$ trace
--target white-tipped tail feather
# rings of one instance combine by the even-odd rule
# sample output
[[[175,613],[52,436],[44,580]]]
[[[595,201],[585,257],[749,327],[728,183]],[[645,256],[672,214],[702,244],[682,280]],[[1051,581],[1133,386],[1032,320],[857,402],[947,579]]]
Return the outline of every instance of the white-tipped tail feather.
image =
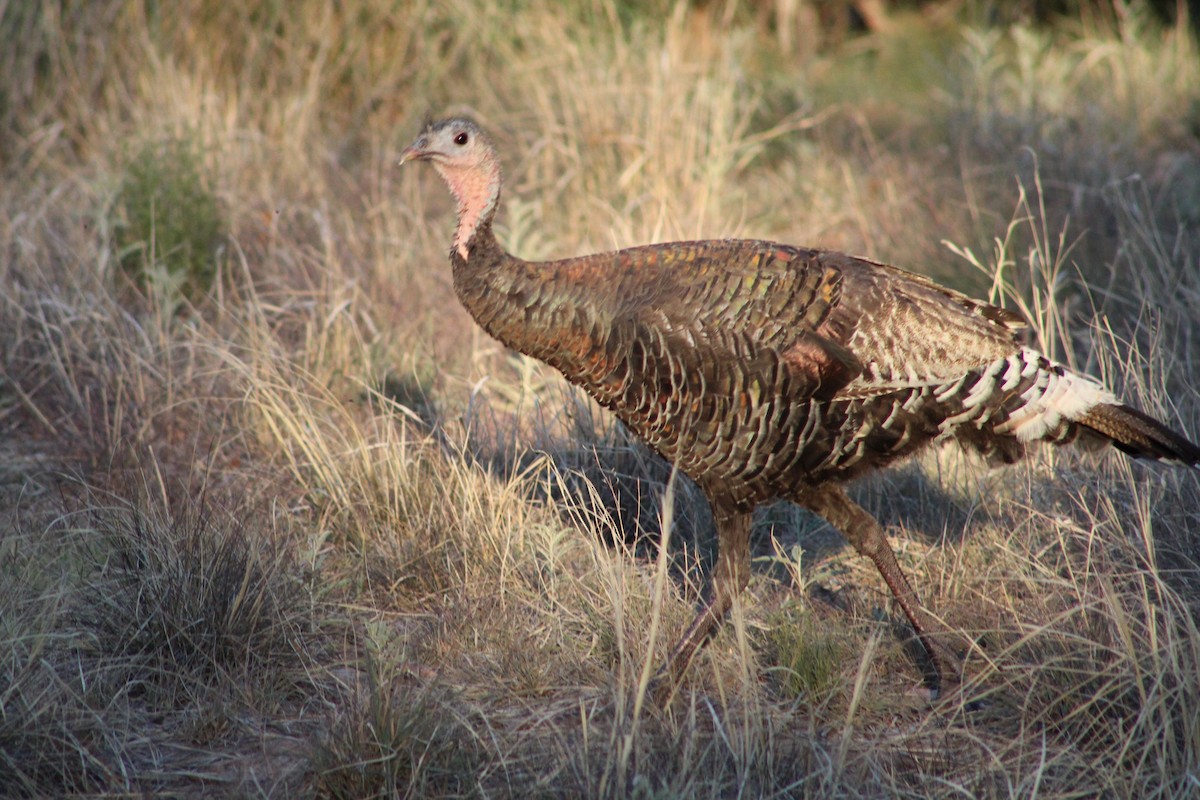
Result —
[[[1075,373],[1028,348],[1024,349],[1000,363],[1007,364],[1002,374],[993,367],[986,371],[980,383],[993,387],[1000,381],[1000,390],[1014,387],[1010,380],[1019,370],[1021,379],[1034,379],[1018,396],[1003,402],[1008,417],[994,426],[992,433],[1013,437],[1022,444],[1040,440],[1060,443],[1072,441],[1082,432],[1088,439],[1106,441],[1133,457],[1170,461],[1200,467],[1200,447],[1151,417],[1122,403],[1116,396],[1093,378]],[[971,401],[978,392],[973,390],[967,399]]]
[[[1061,365],[1049,361],[1034,351],[1026,348],[1021,351],[1021,358],[1027,364],[1041,364],[1035,382],[1020,395],[1021,405],[1010,412],[1009,418],[996,426],[995,433],[1014,435],[1021,442],[1061,438],[1064,424],[1081,421],[1090,410],[1103,405],[1120,405],[1117,397],[1092,378],[1071,372]]]

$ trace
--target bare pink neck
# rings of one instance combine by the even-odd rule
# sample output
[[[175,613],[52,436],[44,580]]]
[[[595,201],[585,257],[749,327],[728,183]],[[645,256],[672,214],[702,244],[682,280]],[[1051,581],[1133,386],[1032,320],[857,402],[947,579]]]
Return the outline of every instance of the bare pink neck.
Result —
[[[499,165],[494,161],[487,161],[478,166],[466,167],[440,164],[435,162],[435,166],[448,185],[456,201],[458,222],[453,243],[454,250],[463,258],[467,259],[469,243],[481,226],[494,215],[499,197],[501,178]]]

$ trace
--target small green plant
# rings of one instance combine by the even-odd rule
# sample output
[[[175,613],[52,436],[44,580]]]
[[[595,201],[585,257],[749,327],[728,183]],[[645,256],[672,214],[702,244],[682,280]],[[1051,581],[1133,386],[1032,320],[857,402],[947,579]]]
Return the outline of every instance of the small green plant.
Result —
[[[770,623],[770,643],[775,652],[776,674],[782,695],[794,697],[822,698],[835,689],[845,661],[845,653],[833,634],[814,623],[809,613],[797,618],[793,608],[783,608],[777,618]]]
[[[129,163],[118,201],[120,219],[117,226],[118,262],[122,271],[138,286],[171,298],[180,296],[195,300],[211,288],[217,272],[217,251],[224,235],[224,222],[218,201],[204,172],[203,153],[191,137],[181,136],[145,144]]]

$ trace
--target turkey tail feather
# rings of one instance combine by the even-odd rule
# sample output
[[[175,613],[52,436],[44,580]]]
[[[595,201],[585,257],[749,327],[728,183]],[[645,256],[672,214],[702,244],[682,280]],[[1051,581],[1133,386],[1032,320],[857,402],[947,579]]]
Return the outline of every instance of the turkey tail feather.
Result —
[[[1175,461],[1191,466],[1200,466],[1200,447],[1151,417],[1129,406],[1116,404],[1101,404],[1088,409],[1076,422],[1109,439],[1120,450],[1135,457]]]

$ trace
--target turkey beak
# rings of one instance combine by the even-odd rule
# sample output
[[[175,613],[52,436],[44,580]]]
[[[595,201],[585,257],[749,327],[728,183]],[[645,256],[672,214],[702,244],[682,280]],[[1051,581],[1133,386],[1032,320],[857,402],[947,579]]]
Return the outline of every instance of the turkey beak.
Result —
[[[412,144],[407,147],[402,151],[398,162],[398,166],[402,165],[410,161],[426,159],[430,154],[425,148],[428,146],[427,137],[421,136]]]

